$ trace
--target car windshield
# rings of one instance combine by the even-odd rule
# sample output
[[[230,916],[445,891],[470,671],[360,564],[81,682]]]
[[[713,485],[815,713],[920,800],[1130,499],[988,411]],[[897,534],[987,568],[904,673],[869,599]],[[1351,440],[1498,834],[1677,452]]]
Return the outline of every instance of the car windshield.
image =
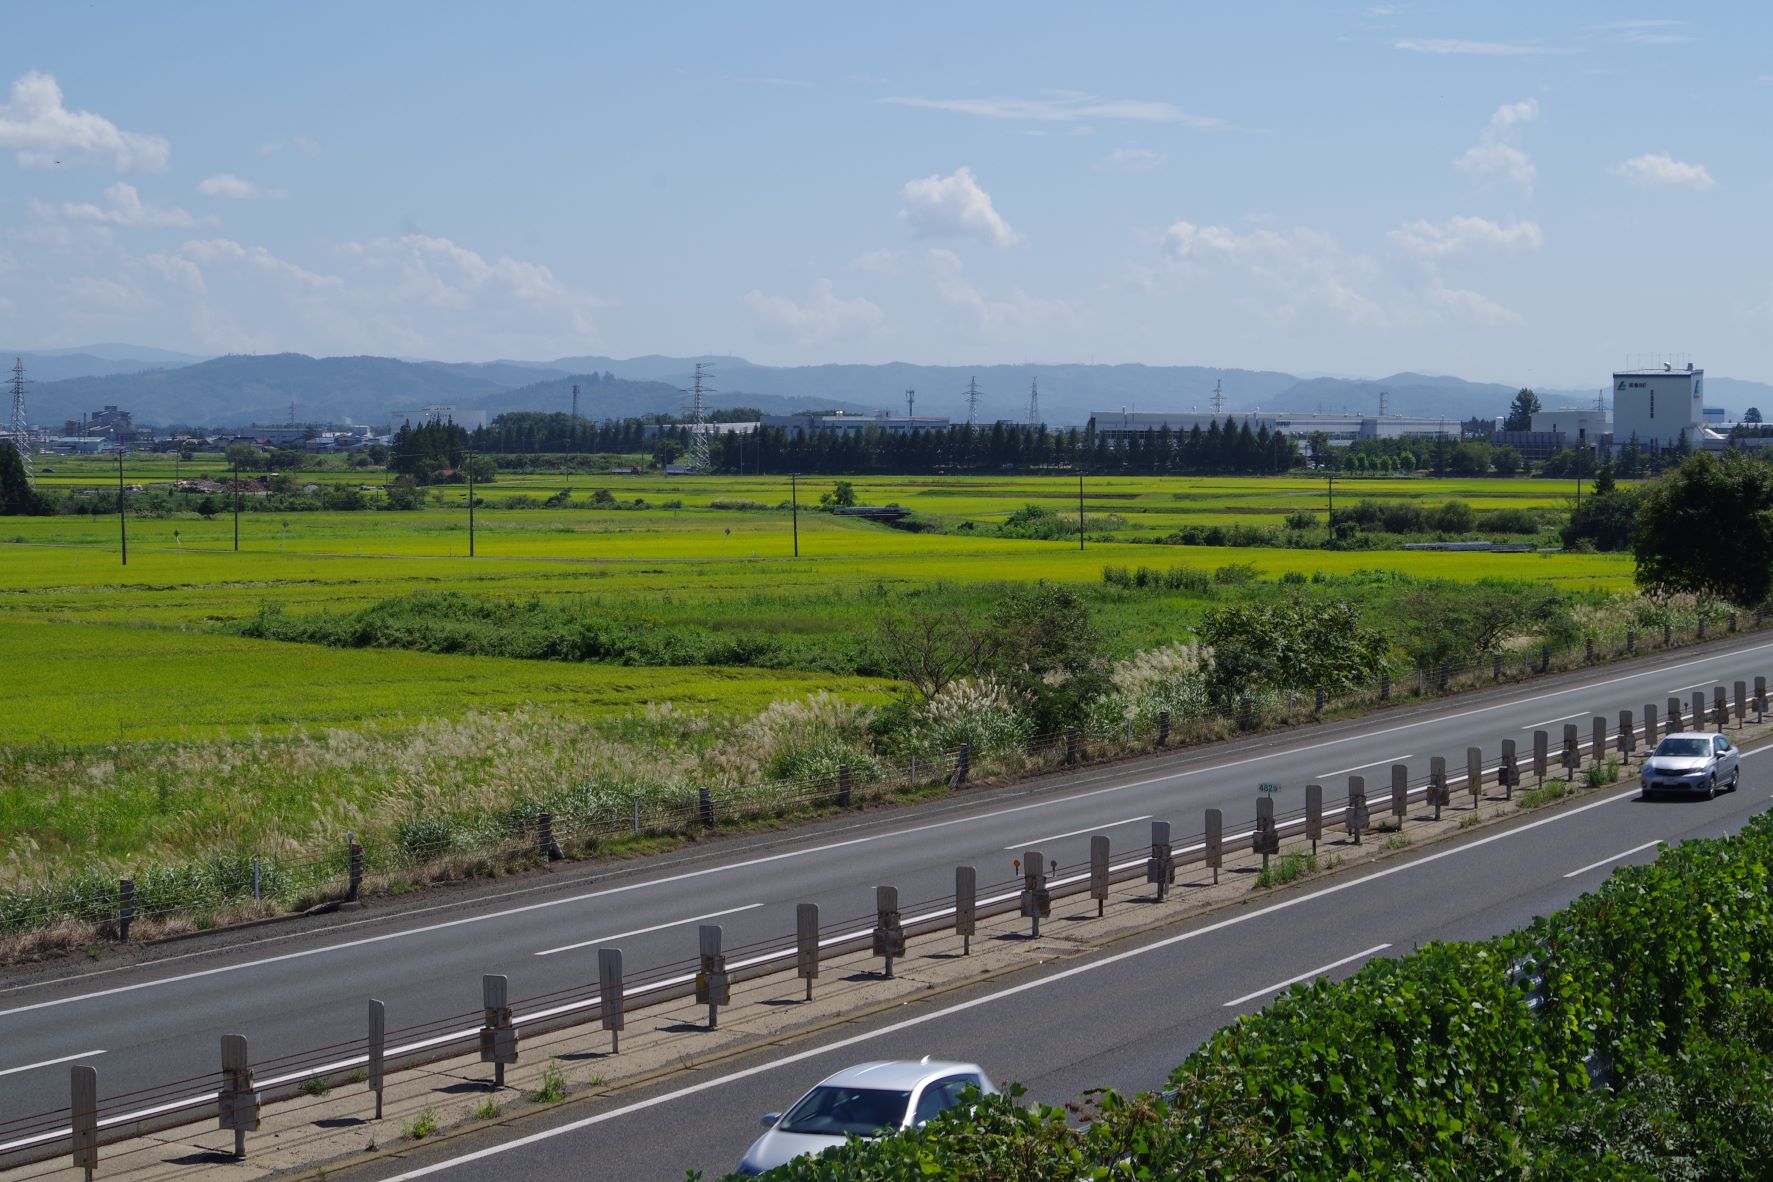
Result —
[[[910,1092],[821,1085],[810,1092],[785,1115],[777,1127],[782,1132],[834,1136],[856,1135],[869,1136],[900,1125],[908,1107]]]
[[[1666,738],[1659,744],[1654,754],[1658,756],[1675,757],[1702,757],[1710,754],[1711,748],[1710,740],[1693,738]]]

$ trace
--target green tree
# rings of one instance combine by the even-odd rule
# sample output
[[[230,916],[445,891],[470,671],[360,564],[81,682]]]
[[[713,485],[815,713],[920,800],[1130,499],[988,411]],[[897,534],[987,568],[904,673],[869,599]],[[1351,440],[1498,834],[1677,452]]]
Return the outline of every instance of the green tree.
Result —
[[[827,509],[856,506],[857,501],[853,483],[846,480],[838,480],[833,489],[820,495],[820,505]]]
[[[1744,423],[1755,424],[1759,424],[1763,422],[1762,414],[1757,407],[1749,407],[1744,413],[1742,420]]]
[[[9,443],[0,443],[0,516],[40,515],[48,511],[45,501],[30,485],[19,451]]]
[[[427,494],[415,477],[409,474],[403,474],[398,476],[384,488],[387,507],[394,510],[416,510],[423,507]]]
[[[471,473],[474,480],[478,483],[491,483],[496,481],[497,473],[497,466],[492,456],[476,454],[467,458],[464,467],[465,473]]]
[[[1042,583],[1014,589],[1003,596],[993,607],[984,625],[997,635],[989,670],[1017,697],[1028,704],[1029,713],[1039,730],[1049,733],[1080,721],[1086,705],[1107,690],[1109,684],[1105,642],[1091,620],[1087,605],[1077,591],[1067,586]]]
[[[250,442],[238,442],[228,445],[224,452],[224,457],[229,467],[249,471],[261,467],[266,454]]]
[[[1638,513],[1639,495],[1635,490],[1618,488],[1612,484],[1603,491],[1601,475],[1597,474],[1593,494],[1583,499],[1561,531],[1563,543],[1568,549],[1585,540],[1599,551],[1621,551],[1630,547]]]
[[[1520,634],[1536,634],[1549,643],[1563,643],[1569,636],[1568,612],[1555,591],[1508,580],[1481,580],[1474,584],[1431,583],[1412,589],[1399,599],[1395,616],[1401,625],[1399,641],[1415,666],[1429,668],[1472,661],[1496,652],[1507,637]]]
[[[1389,646],[1382,634],[1362,624],[1358,609],[1351,604],[1298,598],[1271,604],[1240,604],[1208,611],[1200,624],[1201,639],[1214,650],[1213,685],[1222,700],[1228,700],[1245,690],[1280,689],[1310,690],[1319,684],[1332,691],[1348,689],[1376,678]]]
[[[1504,429],[1510,431],[1527,431],[1531,429],[1532,416],[1542,409],[1540,401],[1531,388],[1521,388],[1512,401],[1504,421]]]
[[[1745,606],[1761,605],[1773,589],[1773,463],[1728,450],[1718,457],[1702,452],[1689,456],[1678,468],[1654,481],[1643,492],[1632,540],[1637,584],[1653,592],[1688,592]]]

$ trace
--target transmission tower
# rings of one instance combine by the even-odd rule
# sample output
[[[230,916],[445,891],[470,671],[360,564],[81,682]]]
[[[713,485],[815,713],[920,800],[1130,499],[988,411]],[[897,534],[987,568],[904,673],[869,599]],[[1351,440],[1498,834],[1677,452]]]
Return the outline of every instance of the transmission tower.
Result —
[[[292,400],[289,405],[288,412],[288,426],[294,427],[296,423],[296,403]]]
[[[1217,379],[1213,393],[1213,409],[1215,416],[1223,411],[1224,401],[1222,390],[1222,383]]]
[[[25,389],[26,383],[21,357],[16,357],[11,379],[12,405],[9,425],[10,443],[18,450],[28,483],[34,488],[33,450],[28,429]]]
[[[579,420],[579,384],[573,384],[571,389],[572,393],[571,410],[571,419],[574,424]]]
[[[1038,426],[1041,422],[1041,416],[1038,387],[1038,377],[1031,379],[1031,390],[1027,406],[1026,421],[1029,426]]]
[[[1378,393],[1379,403],[1379,417],[1386,417],[1387,413],[1387,403],[1388,395],[1386,391],[1382,390]]]
[[[967,425],[972,426],[977,425],[977,416],[979,393],[975,377],[969,380],[969,386],[967,390]]]
[[[704,430],[707,410],[706,395],[717,391],[704,383],[704,374],[712,369],[711,363],[696,362],[693,384],[689,394],[688,413],[691,425],[690,462],[692,469],[699,473],[706,472],[711,464],[708,439]]]
[[[915,393],[915,389],[909,388],[905,391],[906,396],[907,418],[914,417]]]

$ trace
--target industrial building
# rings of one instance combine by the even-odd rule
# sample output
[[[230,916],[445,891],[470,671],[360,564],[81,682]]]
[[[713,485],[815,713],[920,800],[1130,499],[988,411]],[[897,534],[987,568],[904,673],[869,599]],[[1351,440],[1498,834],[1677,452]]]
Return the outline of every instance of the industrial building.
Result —
[[[1124,411],[1091,411],[1090,426],[1098,436],[1109,440],[1168,429],[1174,434],[1188,434],[1198,426],[1204,432],[1216,423],[1222,427],[1228,419],[1238,426],[1247,423],[1252,432],[1267,430],[1300,440],[1321,431],[1334,446],[1361,440],[1415,437],[1461,437],[1464,423],[1458,417],[1384,416],[1303,412],[1221,411],[1128,412]]]
[[[1613,373],[1613,435],[1620,444],[1635,438],[1641,446],[1656,450],[1685,442],[1696,449],[1707,445],[1707,418],[1703,402],[1703,371],[1687,364],[1683,369],[1670,366],[1617,371]]]
[[[764,427],[809,433],[827,431],[842,433],[859,433],[872,429],[890,432],[909,432],[931,430],[947,430],[952,424],[948,416],[925,416],[876,414],[867,415],[836,412],[827,414],[813,413],[798,413],[786,415],[765,415],[761,423]]]

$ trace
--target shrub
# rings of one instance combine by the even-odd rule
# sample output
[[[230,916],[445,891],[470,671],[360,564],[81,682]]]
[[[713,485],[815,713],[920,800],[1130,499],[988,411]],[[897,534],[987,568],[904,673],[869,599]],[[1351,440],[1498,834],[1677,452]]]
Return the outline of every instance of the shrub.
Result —
[[[1288,513],[1285,518],[1285,524],[1288,529],[1298,531],[1306,531],[1315,529],[1317,525],[1316,514],[1301,510]]]
[[[932,754],[953,750],[968,742],[974,757],[1024,750],[1034,730],[1026,715],[1013,704],[1004,689],[993,678],[953,681],[916,711],[912,741],[914,749]]]

